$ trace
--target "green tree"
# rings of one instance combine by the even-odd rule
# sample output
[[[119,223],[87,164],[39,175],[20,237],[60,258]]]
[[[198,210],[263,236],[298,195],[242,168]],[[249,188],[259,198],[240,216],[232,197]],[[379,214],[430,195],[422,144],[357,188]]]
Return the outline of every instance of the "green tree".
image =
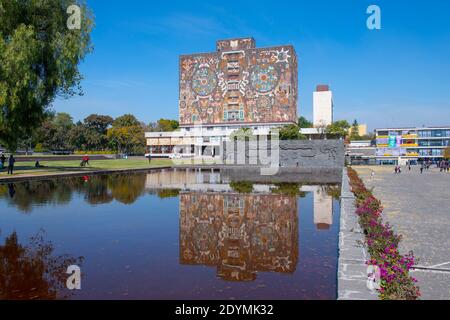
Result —
[[[119,117],[114,121],[112,126],[107,132],[107,136],[111,145],[113,150],[117,151],[121,153],[134,154],[141,154],[145,153],[145,148],[146,144],[144,126],[132,115],[128,114],[123,116]]]
[[[250,128],[241,128],[233,131],[230,135],[230,140],[237,139],[243,139],[253,137],[253,130]]]
[[[280,140],[304,140],[307,138],[302,134],[300,132],[300,128],[296,125],[293,124],[282,127],[279,131],[279,134]]]
[[[34,145],[41,143],[45,150],[71,150],[72,146],[70,142],[69,135],[70,131],[74,125],[72,119],[70,115],[66,113],[58,113],[55,115],[49,115],[46,120],[42,123],[41,127],[33,131],[31,137],[36,136]]]
[[[70,142],[70,143],[76,150],[85,151],[87,150],[87,142],[86,138],[88,129],[87,128],[82,122],[78,121],[72,128],[69,132],[68,134],[68,138]]]
[[[342,120],[334,122],[326,127],[326,133],[329,135],[334,136],[339,138],[343,138],[346,137],[351,126],[350,125],[346,120]]]
[[[351,127],[350,134],[350,140],[358,140],[360,139],[359,130],[359,124],[357,120],[355,119]]]
[[[83,133],[85,146],[83,150],[96,151],[104,150],[108,149],[108,145],[107,130],[113,122],[113,118],[109,116],[105,115],[92,114],[84,119],[84,130],[77,131],[80,133]]]
[[[57,113],[51,124],[55,129],[53,134],[50,138],[49,148],[53,150],[68,150],[72,149],[72,145],[70,144],[69,137],[69,133],[71,129],[74,125],[73,122],[73,118],[69,114],[65,113]]]
[[[298,118],[298,124],[299,128],[313,128],[313,123],[305,118],[305,117],[302,116]]]
[[[71,115],[67,113],[57,113],[53,119],[52,122],[57,128],[60,128],[64,130],[70,130],[73,125],[73,119]]]
[[[89,129],[95,130],[97,132],[103,135],[106,135],[107,131],[108,128],[112,125],[113,121],[114,121],[112,117],[105,115],[91,114],[91,115],[85,118],[84,121],[85,126]]]
[[[113,126],[116,127],[123,127],[140,126],[141,124],[137,118],[134,115],[130,114],[126,114],[117,118],[113,121]]]
[[[179,127],[179,122],[175,120],[164,119],[160,119],[157,123],[157,127],[159,131],[167,132],[171,132],[177,130]]]
[[[93,25],[92,14],[84,2],[70,0],[22,1],[0,0],[0,141],[11,150],[15,150],[20,137],[32,134],[33,129],[39,127],[44,120],[46,111],[57,96],[68,98],[76,94],[81,94],[80,82],[82,78],[77,66],[92,49],[90,35]],[[69,16],[67,12],[68,7],[76,3],[81,9],[81,20],[80,29],[68,29],[67,24]]]
[[[79,122],[70,130],[68,139],[75,149],[81,151],[103,151],[108,149],[109,145],[109,141],[107,137],[107,130],[113,122],[113,119],[109,116],[105,115],[91,114],[82,121],[84,122]]]

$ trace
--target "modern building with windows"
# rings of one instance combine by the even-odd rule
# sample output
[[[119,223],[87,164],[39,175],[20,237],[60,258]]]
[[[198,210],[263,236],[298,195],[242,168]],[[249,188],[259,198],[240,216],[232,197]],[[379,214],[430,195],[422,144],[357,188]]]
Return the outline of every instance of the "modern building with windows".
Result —
[[[376,148],[373,141],[369,140],[360,140],[358,141],[351,141],[346,147],[346,160],[348,164],[355,165],[372,165],[376,164]]]
[[[179,114],[180,130],[175,132],[146,132],[148,151],[153,157],[163,157],[175,153],[182,153],[189,156],[215,155],[223,141],[239,128],[250,128],[255,136],[263,135],[267,136],[273,128],[297,122],[298,67],[296,54],[293,46],[288,45],[264,48],[257,48],[253,37],[217,41],[216,52],[185,55],[180,55],[179,76]]]
[[[410,161],[414,162],[427,160],[436,161],[440,160],[444,158],[445,149],[450,146],[450,126],[444,126],[442,127],[401,128],[384,128],[375,130],[376,138],[376,159],[379,164],[401,164]]]

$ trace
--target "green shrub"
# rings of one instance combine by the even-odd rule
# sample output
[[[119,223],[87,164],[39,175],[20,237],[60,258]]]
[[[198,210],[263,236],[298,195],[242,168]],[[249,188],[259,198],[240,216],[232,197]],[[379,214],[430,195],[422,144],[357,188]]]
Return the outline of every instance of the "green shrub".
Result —
[[[37,143],[34,149],[34,152],[41,153],[45,151],[45,150],[42,143]]]

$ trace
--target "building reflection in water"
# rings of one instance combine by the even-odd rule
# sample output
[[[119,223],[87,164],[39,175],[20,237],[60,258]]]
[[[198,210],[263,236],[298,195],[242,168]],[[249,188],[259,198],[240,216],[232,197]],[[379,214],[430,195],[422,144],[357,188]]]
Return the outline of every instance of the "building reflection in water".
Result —
[[[163,171],[147,176],[146,187],[150,189],[159,188],[175,188],[181,190],[180,197],[180,260],[182,264],[216,266],[218,276],[225,280],[234,281],[251,281],[256,279],[257,272],[264,271],[291,273],[295,271],[298,258],[298,212],[296,196],[272,193],[273,188],[269,185],[253,185],[254,192],[243,194],[235,192],[231,186],[222,179],[219,172],[209,171],[177,170],[175,171]],[[333,219],[333,200],[329,186],[303,185],[299,191],[311,193],[313,198],[314,223],[318,231],[330,229]]]
[[[322,186],[303,186],[301,191],[311,192],[313,196],[313,201],[314,223],[318,230],[327,230],[331,227],[333,219],[333,197],[327,193],[326,187]]]
[[[180,196],[180,260],[182,264],[217,266],[217,273],[220,278],[230,281],[251,281],[256,279],[257,272],[272,272],[291,273],[295,271],[298,258],[298,230],[297,197],[275,194],[259,194],[217,193],[183,192]]]

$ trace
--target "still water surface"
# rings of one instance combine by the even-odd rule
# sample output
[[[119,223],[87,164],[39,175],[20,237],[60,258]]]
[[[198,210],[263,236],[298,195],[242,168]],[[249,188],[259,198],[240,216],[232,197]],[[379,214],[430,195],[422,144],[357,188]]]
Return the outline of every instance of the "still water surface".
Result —
[[[336,299],[336,286],[339,209],[339,186],[300,185],[286,184],[264,185],[223,181],[219,172],[158,171],[150,173],[106,175],[102,176],[69,178],[0,185],[0,299],[267,299]],[[82,290],[70,291],[65,288],[67,265],[78,264],[82,272]]]

